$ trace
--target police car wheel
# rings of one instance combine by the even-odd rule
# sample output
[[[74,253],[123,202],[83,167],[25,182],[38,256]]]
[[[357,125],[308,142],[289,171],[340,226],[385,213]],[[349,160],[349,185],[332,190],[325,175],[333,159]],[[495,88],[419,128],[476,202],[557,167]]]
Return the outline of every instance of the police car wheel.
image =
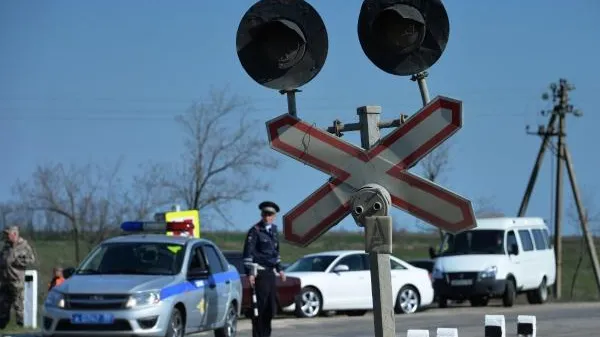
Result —
[[[173,313],[172,311],[171,317],[167,330],[166,337],[183,337],[185,332],[184,329],[184,323],[183,318],[179,309],[177,308],[173,308]]]
[[[235,337],[237,333],[237,316],[238,318],[237,312],[235,306],[231,305],[228,312],[225,322],[224,326],[222,328],[215,330],[215,337]]]

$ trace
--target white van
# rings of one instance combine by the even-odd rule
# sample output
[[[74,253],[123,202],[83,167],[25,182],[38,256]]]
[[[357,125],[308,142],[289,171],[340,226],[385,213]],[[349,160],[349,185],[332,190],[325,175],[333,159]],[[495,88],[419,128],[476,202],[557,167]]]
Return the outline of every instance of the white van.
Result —
[[[505,307],[512,307],[517,294],[526,293],[530,304],[540,304],[546,301],[549,295],[549,287],[555,283],[556,270],[554,249],[550,241],[549,232],[544,220],[540,218],[529,217],[527,218],[489,218],[477,220],[477,228],[452,235],[446,234],[439,250],[435,255],[435,260],[432,276],[439,307],[447,307],[447,300],[469,300],[472,306],[486,306],[490,298],[501,298]]]

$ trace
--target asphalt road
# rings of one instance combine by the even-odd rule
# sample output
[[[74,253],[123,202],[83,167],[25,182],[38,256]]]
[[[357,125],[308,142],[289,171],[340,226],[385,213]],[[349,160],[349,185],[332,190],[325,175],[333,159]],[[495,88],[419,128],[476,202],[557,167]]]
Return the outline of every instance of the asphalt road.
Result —
[[[504,308],[500,306],[490,306],[483,308],[460,307],[445,309],[432,309],[412,315],[396,315],[396,336],[405,337],[407,329],[428,329],[432,337],[436,336],[437,327],[458,328],[458,337],[480,337],[484,335],[484,315],[489,314],[505,314],[506,329],[506,336],[516,336],[516,320],[518,315],[535,315],[537,320],[537,337],[588,337],[597,335],[600,328],[600,303],[579,303],[577,304],[549,304],[538,306],[532,306],[524,305],[511,308]],[[305,319],[277,319],[273,325],[273,336],[300,337],[373,337],[373,317],[370,313],[362,317],[335,316],[327,318]],[[251,336],[249,321],[240,322],[238,336],[242,337]]]
[[[459,307],[444,309],[431,309],[412,315],[395,315],[396,336],[405,337],[407,329],[429,329],[431,337],[435,337],[437,327],[457,328],[459,337],[482,337],[484,332],[484,318],[486,314],[505,315],[506,327],[506,336],[516,336],[516,320],[518,315],[535,315],[537,320],[537,337],[588,337],[597,335],[600,328],[600,302],[598,303],[582,303],[548,304],[537,306],[521,305],[509,308],[493,305],[483,308]],[[337,316],[311,319],[280,318],[273,321],[273,336],[300,337],[373,337],[373,317],[370,313],[362,317]],[[250,320],[244,319],[238,323],[238,337],[251,337]],[[9,336],[30,337],[37,336],[21,334]],[[204,333],[196,336],[212,336],[212,333]]]

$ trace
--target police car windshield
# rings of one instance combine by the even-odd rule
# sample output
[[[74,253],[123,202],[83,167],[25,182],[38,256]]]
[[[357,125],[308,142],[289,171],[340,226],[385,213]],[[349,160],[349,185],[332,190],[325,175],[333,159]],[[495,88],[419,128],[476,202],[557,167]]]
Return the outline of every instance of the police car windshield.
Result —
[[[321,255],[317,256],[304,257],[298,260],[288,267],[285,271],[288,272],[324,272],[327,268],[337,257],[333,255]]]
[[[180,272],[184,256],[185,250],[183,245],[149,242],[129,242],[125,243],[108,243],[102,244],[92,251],[79,267],[76,273],[80,275],[87,274],[117,274],[140,275],[174,275]]]
[[[459,233],[455,235],[451,234],[446,234],[439,256],[470,255],[481,254],[505,254],[504,243],[504,231],[500,230],[472,230]]]

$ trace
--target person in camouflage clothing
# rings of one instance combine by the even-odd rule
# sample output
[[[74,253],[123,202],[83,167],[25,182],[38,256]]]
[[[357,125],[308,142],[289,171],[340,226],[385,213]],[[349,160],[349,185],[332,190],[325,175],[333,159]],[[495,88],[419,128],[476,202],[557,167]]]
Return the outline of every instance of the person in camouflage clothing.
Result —
[[[4,329],[10,320],[10,316],[11,308],[15,310],[16,322],[18,326],[23,326],[24,320],[23,295],[26,268],[35,262],[35,256],[32,249],[26,240],[20,237],[18,226],[7,227],[3,232],[4,238],[4,245],[0,255],[0,329]]]

